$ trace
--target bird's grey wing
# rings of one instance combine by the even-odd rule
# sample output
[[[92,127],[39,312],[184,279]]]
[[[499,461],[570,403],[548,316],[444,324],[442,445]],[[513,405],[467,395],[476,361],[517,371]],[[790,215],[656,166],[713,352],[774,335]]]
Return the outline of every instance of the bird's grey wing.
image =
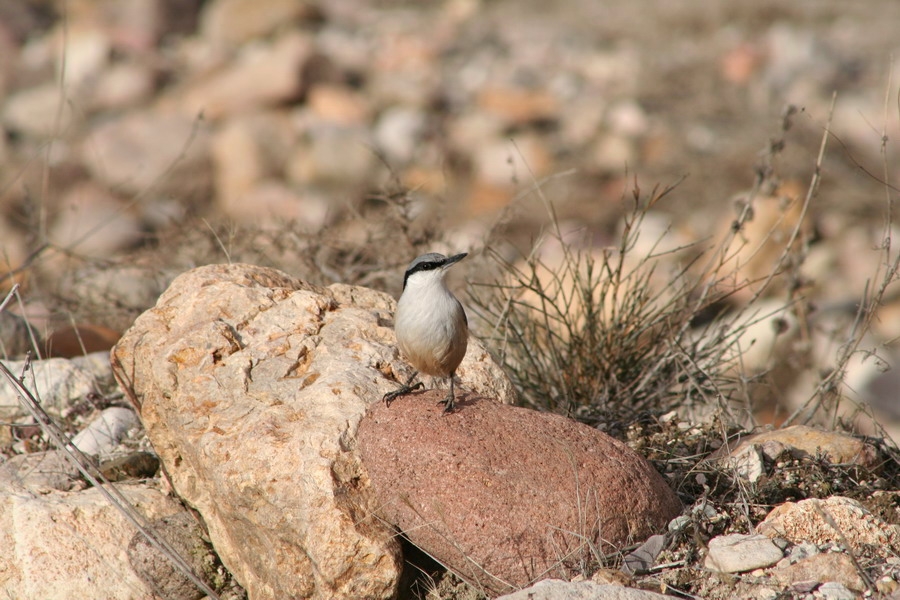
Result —
[[[462,315],[467,328],[468,328],[468,321],[466,313],[459,300],[454,297],[454,299]]]

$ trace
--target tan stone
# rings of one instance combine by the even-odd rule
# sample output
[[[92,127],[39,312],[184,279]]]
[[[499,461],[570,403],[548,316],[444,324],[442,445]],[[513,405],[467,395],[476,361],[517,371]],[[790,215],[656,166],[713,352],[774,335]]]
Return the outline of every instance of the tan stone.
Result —
[[[463,394],[454,413],[442,414],[439,391],[402,396],[388,407],[375,403],[359,426],[359,450],[377,493],[380,515],[403,531],[413,543],[478,587],[500,594],[547,577],[572,577],[571,566],[595,551],[608,552],[651,535],[682,510],[677,497],[651,465],[624,444],[592,428],[557,415],[503,405],[472,393]]]
[[[802,425],[798,425],[782,429],[755,434],[740,438],[736,443],[724,446],[709,458],[721,461],[726,467],[736,469],[741,473],[755,447],[772,459],[786,449],[795,458],[822,456],[833,464],[855,464],[873,470],[879,468],[880,458],[876,449],[858,438],[838,432],[826,431]]]
[[[180,102],[182,109],[191,115],[201,114],[213,120],[290,100],[300,93],[302,81],[302,67],[312,54],[313,46],[309,38],[296,30],[285,34],[269,43],[244,47],[236,60],[198,82],[192,82]]]
[[[822,500],[812,499],[785,503],[774,508],[756,528],[758,532],[771,537],[782,537],[794,543],[811,542],[815,544],[835,543],[845,545],[857,552],[865,547],[890,556],[900,550],[900,526],[889,524],[874,515],[855,500],[838,496],[833,496]]]
[[[233,44],[240,44],[271,33],[315,12],[315,4],[293,0],[266,0],[265,5],[260,5],[258,0],[215,0],[205,4],[201,16],[200,31],[203,36],[216,43]]]
[[[377,155],[369,145],[369,133],[363,128],[334,126],[318,128],[309,132],[304,141],[296,145],[288,157],[285,169],[287,177],[291,183],[301,186],[367,185],[372,178],[373,169],[378,166]]]
[[[789,356],[798,356],[797,347],[801,332],[800,322],[789,305],[778,299],[760,300],[733,317],[723,317],[719,322],[726,323],[734,333],[732,351],[727,355],[732,371],[749,377],[763,373],[779,372],[790,365]],[[793,369],[792,376],[797,376]]]
[[[713,537],[708,544],[708,553],[703,564],[704,568],[717,572],[732,573],[745,572],[774,565],[784,557],[782,550],[767,537],[759,534],[751,534],[732,533]]]
[[[509,122],[519,124],[556,118],[560,110],[559,101],[554,95],[547,91],[529,90],[495,86],[483,89],[478,95],[477,102],[481,109],[496,115]]]
[[[69,98],[56,82],[48,82],[35,87],[19,90],[9,95],[2,108],[1,119],[7,129],[40,139],[57,136],[64,136],[75,120],[75,115]]]
[[[47,234],[48,240],[57,246],[84,256],[99,258],[107,258],[116,252],[137,245],[143,236],[139,219],[127,206],[103,187],[93,182],[84,182],[70,188],[62,197],[52,224]]]
[[[323,83],[312,86],[309,90],[307,96],[307,103],[311,111],[318,119],[342,125],[367,125],[371,116],[371,109],[365,97],[358,92],[345,86]]]
[[[505,138],[490,140],[472,149],[474,167],[479,180],[498,185],[515,185],[525,181],[531,181],[532,177],[540,178],[552,172],[554,164],[545,142],[534,135],[524,134],[515,136],[512,140]]]
[[[555,579],[546,579],[532,586],[504,596],[496,598],[496,600],[665,600],[672,597],[647,590],[625,587],[621,585],[603,584],[590,581],[566,581]]]
[[[155,80],[155,74],[148,66],[137,62],[121,62],[113,65],[103,71],[96,85],[85,91],[86,100],[92,109],[99,111],[104,110],[108,111],[121,110],[139,103],[147,98],[154,92]]]
[[[248,201],[246,196],[259,182],[279,174],[292,142],[288,120],[280,113],[266,113],[237,117],[229,120],[211,137],[211,154],[213,161],[217,201],[229,216],[241,218],[248,213],[265,213],[254,203]]]
[[[831,552],[816,554],[792,564],[770,570],[769,574],[782,585],[789,585],[800,582],[807,581],[825,582],[832,581],[841,583],[850,589],[859,592],[865,591],[866,587],[859,574],[851,558],[847,554]]]
[[[206,195],[211,182],[211,172],[208,151],[209,145],[208,132],[198,120],[196,112],[190,116],[144,111],[130,114],[101,123],[88,135],[84,143],[83,159],[91,174],[110,188],[133,194],[145,193],[151,188],[158,194],[171,194],[186,202],[194,195]]]
[[[718,268],[708,274],[723,291],[730,291],[734,300],[740,303],[745,303],[762,290],[764,285],[775,283],[767,292],[774,290],[782,281],[776,276],[770,281],[769,276],[782,270],[785,265],[780,262],[787,254],[787,250],[796,251],[811,233],[812,225],[808,215],[803,212],[804,189],[798,183],[790,182],[785,184],[772,195],[753,197],[749,216],[737,233],[732,233],[737,214],[723,220],[720,226],[720,238],[735,235]],[[743,211],[744,198],[735,206],[738,213]]]
[[[12,598],[40,598],[44,600],[67,600],[73,598],[113,598],[125,600],[143,600],[154,597],[151,590],[139,579],[129,565],[127,547],[137,530],[95,487],[77,493],[53,492],[45,495],[11,494],[0,497],[0,590],[0,596]],[[183,509],[176,500],[160,491],[141,484],[117,484],[119,492],[149,520],[177,513]]]

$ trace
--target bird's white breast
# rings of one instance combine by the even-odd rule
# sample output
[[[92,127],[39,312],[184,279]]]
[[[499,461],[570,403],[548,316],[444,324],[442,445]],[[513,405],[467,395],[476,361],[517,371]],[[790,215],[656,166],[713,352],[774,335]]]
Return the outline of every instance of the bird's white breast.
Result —
[[[429,375],[446,377],[455,371],[465,354],[468,334],[465,315],[462,306],[443,284],[439,273],[429,273],[417,278],[410,278],[406,289],[400,299],[395,317],[395,330],[400,350],[416,369]]]

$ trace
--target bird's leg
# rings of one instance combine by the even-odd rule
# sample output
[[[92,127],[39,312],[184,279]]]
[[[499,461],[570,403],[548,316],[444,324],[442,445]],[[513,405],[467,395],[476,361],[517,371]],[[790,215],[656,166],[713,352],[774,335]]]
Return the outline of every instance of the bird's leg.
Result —
[[[421,381],[416,383],[415,385],[411,385],[413,381],[418,375],[418,371],[416,371],[401,387],[394,391],[388,393],[383,396],[383,400],[388,407],[390,406],[391,402],[398,397],[409,393],[419,388],[423,387],[423,383]]]
[[[444,404],[444,408],[443,413],[449,413],[453,411],[455,405],[454,384],[454,377],[455,373],[451,373],[450,378],[450,388],[448,396],[439,402],[439,404]]]

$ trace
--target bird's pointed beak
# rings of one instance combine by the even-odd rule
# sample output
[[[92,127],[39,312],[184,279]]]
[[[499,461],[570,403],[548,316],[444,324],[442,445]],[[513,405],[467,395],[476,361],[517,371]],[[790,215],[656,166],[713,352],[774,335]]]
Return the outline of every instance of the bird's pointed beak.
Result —
[[[442,266],[443,269],[446,269],[466,257],[468,253],[462,253],[447,258],[446,262]]]

